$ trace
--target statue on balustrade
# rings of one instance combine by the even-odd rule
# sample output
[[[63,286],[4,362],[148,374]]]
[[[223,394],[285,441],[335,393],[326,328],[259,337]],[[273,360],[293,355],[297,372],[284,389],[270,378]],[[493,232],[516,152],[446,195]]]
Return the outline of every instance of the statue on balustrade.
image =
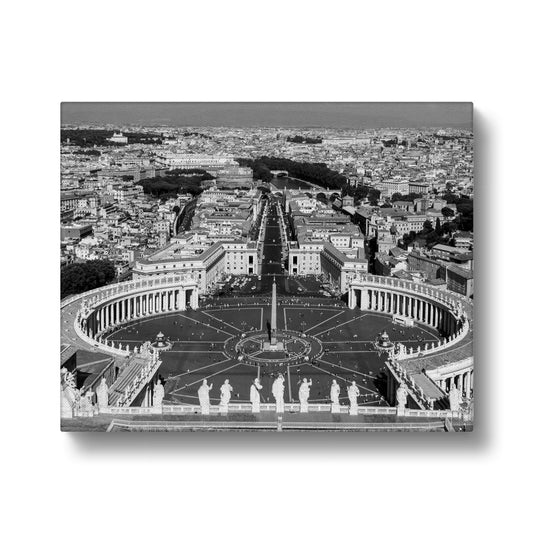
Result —
[[[284,379],[283,375],[279,374],[277,378],[274,381],[272,387],[272,393],[276,401],[276,412],[280,413],[284,413],[284,390],[285,388],[284,383]]]
[[[310,394],[310,388],[312,384],[312,379],[307,380],[307,378],[303,378],[303,380],[300,386],[299,391],[300,412],[304,413],[308,413],[308,401]]]
[[[339,405],[340,387],[336,381],[335,378],[332,382],[330,390],[330,395],[331,401],[333,405],[337,406]]]
[[[250,387],[250,401],[252,405],[252,412],[257,414],[260,410],[260,390],[264,387],[260,383],[259,378],[255,378],[254,381]]]
[[[97,401],[98,406],[100,409],[108,407],[108,394],[109,388],[106,382],[106,378],[104,376],[96,389]]]
[[[220,400],[220,405],[224,407],[227,407],[230,401],[233,388],[230,384],[229,379],[225,379],[224,383],[220,388],[221,395]]]
[[[459,411],[460,407],[460,400],[461,402],[460,394],[459,390],[456,388],[455,383],[453,383],[450,389],[449,394],[449,399],[450,407],[451,411]]]
[[[72,418],[79,406],[80,398],[80,391],[77,389],[75,380],[73,374],[63,367],[61,370],[61,418]]]
[[[94,408],[93,404],[92,399],[94,395],[94,391],[88,390],[85,394],[81,396],[79,404],[79,411],[81,415],[93,416],[94,412]]]
[[[405,383],[402,382],[398,388],[396,392],[396,397],[397,405],[398,409],[403,411],[405,408],[407,403],[408,393]]]
[[[198,395],[201,408],[203,414],[209,413],[210,401],[209,396],[209,392],[212,388],[214,384],[208,385],[206,379],[204,379],[201,385],[198,390]]]
[[[359,388],[357,386],[355,381],[352,381],[351,385],[348,386],[347,391],[348,396],[350,403],[350,414],[357,414],[358,410],[358,397],[360,394]]]
[[[158,407],[158,408],[162,407],[162,404],[165,392],[164,391],[164,387],[162,384],[160,379],[158,379],[156,385],[154,386],[153,397],[153,401],[152,403],[153,407]]]

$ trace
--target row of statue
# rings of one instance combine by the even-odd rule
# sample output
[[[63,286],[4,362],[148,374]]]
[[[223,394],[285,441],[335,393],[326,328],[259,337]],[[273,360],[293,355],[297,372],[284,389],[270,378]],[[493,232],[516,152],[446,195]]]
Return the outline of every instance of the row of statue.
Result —
[[[285,380],[284,376],[280,374],[274,381],[272,385],[272,394],[276,402],[276,412],[284,412],[284,400]],[[310,389],[312,385],[312,379],[303,378],[299,388],[298,394],[300,405],[300,412],[308,412],[308,402],[310,394]],[[205,378],[198,390],[198,396],[202,413],[209,413],[210,401],[209,394],[213,387],[213,384],[208,385],[207,381]],[[259,378],[255,378],[250,387],[250,402],[252,405],[252,412],[259,412],[261,400],[261,391],[263,387],[260,382]],[[233,389],[227,378],[220,388],[220,404],[221,411],[227,411]],[[340,412],[340,405],[339,401],[341,389],[335,378],[330,386],[330,395],[332,408],[332,412]],[[357,410],[357,399],[360,393],[355,381],[352,381],[347,390],[351,413]]]
[[[90,415],[94,413],[93,397],[95,393],[89,390],[82,394],[76,387],[73,375],[62,368],[62,416],[72,416],[72,412],[81,415]],[[280,374],[273,382],[271,391],[276,403],[276,412],[284,412],[285,377]],[[298,396],[301,413],[307,413],[311,387],[313,383],[312,379],[303,378],[299,387]],[[209,394],[214,384],[208,384],[205,378],[198,390],[198,396],[202,413],[208,415],[210,406]],[[253,414],[260,411],[262,385],[256,377],[250,387],[250,400]],[[109,389],[104,376],[96,389],[96,402],[99,409],[107,408],[109,403]],[[233,390],[228,378],[220,388],[220,412],[227,412]],[[331,413],[340,413],[340,399],[341,387],[334,378],[330,386]],[[396,391],[396,405],[399,413],[405,412],[409,393],[405,383],[401,382]],[[359,390],[354,380],[347,388],[347,393],[350,404],[350,414],[357,414]],[[162,408],[163,400],[165,393],[161,380],[158,379],[153,390],[152,407]],[[453,383],[448,395],[451,411],[460,411],[461,396],[460,392]]]
[[[455,412],[461,410],[461,404],[460,406],[462,400],[460,391],[456,387],[453,382],[449,391],[448,396],[451,411]],[[408,396],[408,390],[406,384],[402,381],[396,391],[396,397],[397,407],[400,412],[405,410],[407,404]]]

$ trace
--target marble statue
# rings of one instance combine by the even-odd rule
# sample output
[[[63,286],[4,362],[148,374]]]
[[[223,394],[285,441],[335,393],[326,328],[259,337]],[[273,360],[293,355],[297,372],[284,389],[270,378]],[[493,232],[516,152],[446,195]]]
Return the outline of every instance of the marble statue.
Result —
[[[264,387],[260,383],[259,378],[256,378],[250,387],[250,401],[252,405],[252,413],[260,413],[260,390]]]
[[[79,407],[79,411],[80,415],[85,416],[93,416],[94,412],[94,407],[92,402],[92,398],[95,394],[90,389],[80,398]]]
[[[408,396],[408,392],[406,387],[403,381],[398,388],[396,392],[397,410],[398,414],[403,414],[405,410],[406,405]]]
[[[347,391],[348,396],[350,403],[349,415],[358,415],[358,397],[360,394],[359,388],[357,386],[355,381],[351,381],[351,385],[348,386]]]
[[[284,413],[284,378],[280,373],[274,381],[272,387],[272,393],[276,401],[276,413]]]
[[[330,390],[330,395],[332,406],[332,413],[340,413],[340,406],[339,401],[340,391],[340,387],[336,381],[335,378],[332,382]]]
[[[229,403],[231,398],[231,394],[234,388],[229,384],[229,379],[226,379],[220,389],[221,394],[220,399],[220,408],[222,412],[227,412]]]
[[[451,411],[459,411],[460,407],[459,408],[461,398],[460,397],[460,393],[458,389],[456,388],[455,383],[453,383],[450,389],[449,394],[449,399],[450,407]]]
[[[71,418],[75,415],[78,408],[80,400],[80,393],[76,386],[76,383],[73,374],[63,367],[61,370],[61,418]]]
[[[312,379],[307,380],[307,378],[303,378],[303,380],[300,386],[299,391],[300,413],[308,413],[308,401],[310,394],[310,388],[312,384]]]
[[[97,398],[97,402],[99,409],[106,408],[108,407],[108,392],[109,388],[107,385],[105,377],[103,377],[96,389]]]
[[[198,395],[202,414],[209,414],[210,403],[209,396],[209,392],[212,388],[214,384],[208,385],[206,379],[204,379],[201,385],[198,390]]]
[[[153,404],[152,402],[153,407],[162,408],[162,404],[164,396],[164,387],[161,383],[161,379],[158,379],[156,385],[154,386],[153,397]]]

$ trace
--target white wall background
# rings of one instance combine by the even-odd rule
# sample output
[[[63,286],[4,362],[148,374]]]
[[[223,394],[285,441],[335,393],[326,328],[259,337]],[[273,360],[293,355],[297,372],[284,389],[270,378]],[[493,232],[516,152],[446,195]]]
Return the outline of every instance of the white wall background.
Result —
[[[522,531],[530,510],[531,438],[530,394],[531,358],[530,280],[531,144],[531,18],[526,2],[411,1],[343,2],[278,1],[262,2],[95,2],[12,2],[4,7],[0,37],[3,51],[2,160],[3,285],[2,296],[3,443],[2,498],[7,531],[255,531],[407,531]],[[59,211],[59,112],[61,101],[293,100],[298,101],[474,101],[477,143],[476,224],[476,385],[478,428],[472,435],[379,435],[68,435],[59,433],[58,355],[59,335],[58,215]]]

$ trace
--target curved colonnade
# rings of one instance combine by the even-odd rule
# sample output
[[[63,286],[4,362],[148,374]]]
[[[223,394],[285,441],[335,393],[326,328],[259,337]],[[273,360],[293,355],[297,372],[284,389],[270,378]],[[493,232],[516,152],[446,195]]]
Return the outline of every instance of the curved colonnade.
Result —
[[[134,281],[120,283],[93,290],[63,301],[62,308],[76,299],[83,299],[74,322],[74,328],[80,338],[94,347],[116,356],[126,356],[130,354],[129,346],[116,345],[106,340],[102,340],[103,335],[110,332],[116,327],[142,318],[185,310],[189,307],[195,310],[198,306],[199,291],[197,282],[189,276],[172,275],[174,276],[150,277]]]
[[[455,296],[446,291],[413,282],[362,273],[350,283],[348,293],[348,304],[351,309],[357,308],[417,322],[438,330],[445,339],[429,345],[419,346],[396,356],[397,360],[406,362],[441,354],[457,348],[469,341],[472,334],[472,302],[459,295]],[[454,384],[459,391],[470,397],[473,391],[473,358],[471,354],[451,362],[446,362],[431,369],[427,373],[444,392],[448,392]]]
[[[356,308],[412,320],[438,330],[444,339],[430,345],[426,344],[393,356],[402,366],[414,361],[422,361],[459,347],[471,336],[472,305],[470,301],[441,290],[420,284],[385,277],[361,274],[349,284],[348,303],[350,309]],[[136,352],[127,346],[118,345],[102,339],[103,335],[126,323],[144,318],[198,307],[199,289],[195,280],[185,275],[151,277],[104,287],[65,299],[61,303],[62,309],[77,299],[82,301],[74,321],[74,328],[79,338],[91,346],[111,355],[124,357]],[[453,385],[468,397],[472,395],[474,382],[473,369],[473,357],[469,351],[467,356],[450,361],[443,360],[441,365],[433,366],[427,373],[445,394]]]

